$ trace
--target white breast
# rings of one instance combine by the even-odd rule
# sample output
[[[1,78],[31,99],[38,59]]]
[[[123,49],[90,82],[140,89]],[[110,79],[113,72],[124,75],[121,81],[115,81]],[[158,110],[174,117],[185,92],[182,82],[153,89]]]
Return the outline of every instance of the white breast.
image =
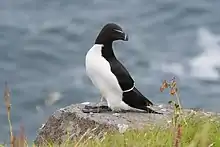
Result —
[[[108,61],[102,56],[101,51],[103,45],[101,45],[95,44],[87,53],[85,62],[86,70],[88,76],[91,80],[95,87],[99,89],[101,94],[105,98],[107,102],[109,107],[114,110],[121,109],[130,109],[130,107],[123,102],[122,99],[122,95],[123,91],[121,89],[116,77],[111,71],[110,65]]]

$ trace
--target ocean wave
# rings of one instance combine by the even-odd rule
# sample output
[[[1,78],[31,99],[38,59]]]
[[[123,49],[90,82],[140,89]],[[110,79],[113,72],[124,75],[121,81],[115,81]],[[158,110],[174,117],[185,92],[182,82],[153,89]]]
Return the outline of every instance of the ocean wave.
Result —
[[[219,74],[217,68],[220,67],[220,47],[219,43],[220,39],[220,35],[214,34],[207,29],[205,28],[200,28],[198,31],[197,38],[197,42],[199,46],[202,50],[203,51],[189,61],[190,67],[191,65],[191,70],[190,75],[193,77],[201,79],[210,80],[218,80],[219,78]]]

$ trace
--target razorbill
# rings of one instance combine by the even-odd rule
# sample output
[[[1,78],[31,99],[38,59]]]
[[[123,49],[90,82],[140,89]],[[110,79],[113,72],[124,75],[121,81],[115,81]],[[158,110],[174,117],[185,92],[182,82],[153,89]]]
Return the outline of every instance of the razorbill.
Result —
[[[117,59],[113,51],[112,45],[113,41],[119,40],[128,41],[128,35],[124,32],[120,26],[114,23],[108,23],[103,27],[101,31],[98,35],[92,48],[87,52],[85,60],[86,73],[91,80],[95,87],[98,88],[103,98],[107,101],[108,107],[113,111],[117,112],[126,110],[137,109],[146,111],[150,113],[156,113],[161,114],[147,107],[154,104],[141,94],[135,86],[135,83],[129,73],[126,69]],[[92,107],[84,107],[87,108],[95,108],[96,106]],[[104,105],[99,108],[106,108]]]

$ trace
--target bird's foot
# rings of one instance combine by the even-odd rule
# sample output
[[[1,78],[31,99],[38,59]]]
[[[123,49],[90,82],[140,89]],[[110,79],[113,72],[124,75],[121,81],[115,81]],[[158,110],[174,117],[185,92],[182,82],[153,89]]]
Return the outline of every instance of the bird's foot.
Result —
[[[97,113],[108,112],[112,110],[107,106],[102,105],[104,106],[95,106],[85,105],[85,107],[81,110],[85,113]]]
[[[114,109],[116,108],[112,109],[112,112],[117,113],[124,113],[129,112],[129,110],[121,109]]]
[[[106,101],[102,95],[100,98],[100,101],[94,104],[93,109],[97,109],[98,113],[99,112],[99,108],[104,109],[105,109],[105,107],[106,107],[107,110],[107,106],[105,106],[103,107],[102,105],[106,105],[107,104],[103,102],[107,102]],[[95,106],[97,107],[94,107]],[[100,108],[100,106],[101,106],[101,107]]]

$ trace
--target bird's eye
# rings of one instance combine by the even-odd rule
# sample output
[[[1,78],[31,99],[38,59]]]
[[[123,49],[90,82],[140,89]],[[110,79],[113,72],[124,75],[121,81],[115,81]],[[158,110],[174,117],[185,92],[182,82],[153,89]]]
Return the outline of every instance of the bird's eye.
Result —
[[[113,30],[120,33],[125,33],[123,31],[116,29]]]

